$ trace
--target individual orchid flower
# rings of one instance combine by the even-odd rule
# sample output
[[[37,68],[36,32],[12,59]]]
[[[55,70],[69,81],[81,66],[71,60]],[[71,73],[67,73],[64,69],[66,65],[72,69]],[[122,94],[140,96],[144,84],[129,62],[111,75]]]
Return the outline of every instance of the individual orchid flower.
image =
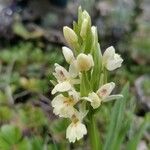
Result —
[[[87,113],[84,113],[76,111],[71,118],[71,122],[72,121],[70,125],[68,127],[66,133],[66,137],[69,141],[74,143],[76,140],[81,140],[79,139],[83,138],[83,136],[87,134],[87,131],[86,127],[82,122],[83,118],[85,117]]]
[[[63,54],[66,60],[70,65],[69,70],[74,70],[74,71],[75,76],[77,74],[81,71],[81,72],[83,71],[87,71],[91,69],[92,66],[93,68],[94,64],[93,58],[91,54],[85,55],[87,54],[81,53],[79,54],[75,60],[75,58],[73,54],[72,50],[66,47],[63,47],[62,50],[63,50]]]
[[[67,47],[63,46],[65,47],[62,47],[62,51],[65,59],[68,64],[70,64],[69,69],[70,74],[71,72],[72,77],[76,77],[79,73],[79,68],[78,70],[77,62],[71,49]]]
[[[112,71],[120,67],[121,67],[121,65],[123,61],[123,60],[119,54],[115,53],[115,50],[113,46],[111,46],[107,48],[104,53],[102,58],[103,62],[103,65],[108,69],[106,70]]]
[[[76,79],[77,75],[76,76],[72,75],[73,71],[73,69],[68,72],[66,69],[58,64],[55,64],[55,72],[53,74],[57,80],[58,84],[56,84],[51,93],[54,94],[57,92],[63,92],[68,91],[72,89],[74,84],[79,84],[80,80],[79,82],[79,79]]]
[[[69,91],[69,95],[70,96],[66,97],[61,94],[57,95],[52,101],[51,104],[52,102],[52,107],[54,108],[53,111],[55,115],[59,115],[59,117],[69,118],[72,117],[73,113],[74,114],[76,110],[74,107],[74,106],[79,100],[79,93],[73,90],[74,91]]]
[[[102,102],[107,102],[111,100],[118,99],[124,97],[120,94],[112,95],[110,95],[115,86],[115,83],[111,82],[106,84],[105,84],[98,89],[96,93],[95,92],[89,93],[88,97],[84,97],[81,99],[84,99],[90,102],[91,102],[91,106],[95,109],[99,107],[100,106]]]
[[[95,109],[99,107],[100,106],[102,101],[99,97],[95,92],[90,92],[92,93],[89,93],[88,97],[82,98],[90,102],[92,107]]]
[[[87,71],[91,69],[94,65],[94,63],[93,58],[91,54],[85,55],[87,54],[80,53],[77,57],[77,64],[79,71]]]

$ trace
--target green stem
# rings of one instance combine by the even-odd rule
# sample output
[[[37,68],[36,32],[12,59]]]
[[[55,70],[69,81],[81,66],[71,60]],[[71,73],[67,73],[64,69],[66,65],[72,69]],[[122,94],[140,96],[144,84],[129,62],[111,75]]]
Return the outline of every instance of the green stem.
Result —
[[[96,125],[94,114],[90,113],[88,117],[89,119],[89,121],[87,125],[88,129],[89,137],[91,146],[91,150],[101,150],[102,148],[101,147],[101,143],[99,135],[99,132]]]

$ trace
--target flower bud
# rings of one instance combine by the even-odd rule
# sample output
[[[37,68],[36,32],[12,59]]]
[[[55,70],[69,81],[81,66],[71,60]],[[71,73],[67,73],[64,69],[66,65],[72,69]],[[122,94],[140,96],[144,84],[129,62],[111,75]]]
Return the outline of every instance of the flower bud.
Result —
[[[73,47],[75,46],[73,45],[78,43],[78,38],[75,32],[70,28],[66,26],[63,28],[63,33],[66,40],[69,45],[69,46]]]
[[[89,54],[87,55],[82,53],[78,55],[77,58],[77,63],[79,71],[88,71],[93,65],[94,67],[94,62],[92,57],[93,56]]]
[[[82,18],[84,19],[88,19],[86,20],[90,21],[91,24],[91,19],[87,11],[84,10],[82,14]]]
[[[65,60],[68,61],[66,62],[70,64],[75,58],[74,57],[72,50],[67,47],[62,47],[63,54],[65,58]]]
[[[97,41],[98,43],[98,41],[97,28],[94,26],[92,26],[91,29],[93,39],[94,45]]]
[[[81,29],[80,35],[84,40],[86,37],[88,26],[88,20],[86,19],[84,19],[82,24]]]

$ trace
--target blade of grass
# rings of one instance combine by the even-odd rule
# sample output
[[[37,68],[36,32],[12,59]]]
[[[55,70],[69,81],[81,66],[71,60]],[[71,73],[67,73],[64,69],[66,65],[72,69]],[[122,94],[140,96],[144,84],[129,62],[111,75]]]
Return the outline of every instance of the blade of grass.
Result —
[[[112,113],[110,123],[108,127],[108,132],[106,136],[106,141],[104,145],[104,150],[113,150],[114,144],[115,146],[115,140],[116,142],[119,136],[119,132],[123,123],[124,115],[125,108],[127,99],[128,99],[129,95],[129,84],[127,83],[124,87],[121,93],[123,94],[124,98],[122,98],[116,101],[114,106],[112,110]]]
[[[145,130],[146,130],[149,125],[150,127],[150,114],[148,114],[141,125],[138,131],[133,137],[134,138],[131,138],[127,144],[127,149],[128,149],[131,150],[129,149],[136,150],[139,143]]]

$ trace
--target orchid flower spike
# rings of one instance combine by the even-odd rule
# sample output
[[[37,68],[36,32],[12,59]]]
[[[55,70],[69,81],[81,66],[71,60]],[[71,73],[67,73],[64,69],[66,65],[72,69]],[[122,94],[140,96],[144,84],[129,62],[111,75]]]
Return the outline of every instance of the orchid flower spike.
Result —
[[[96,26],[92,26],[91,19],[87,11],[82,11],[82,7],[79,7],[78,12],[78,21],[74,21],[73,25],[73,29],[66,26],[63,29],[64,37],[69,47],[62,47],[62,52],[65,59],[68,64],[68,68],[66,69],[62,66],[58,64],[55,64],[55,70],[53,74],[57,81],[56,82],[52,80],[54,87],[51,92],[53,94],[57,94],[53,99],[51,103],[53,108],[53,113],[61,117],[71,120],[71,122],[66,131],[66,137],[70,142],[74,142],[81,139],[87,132],[86,126],[83,121],[85,117],[87,118],[85,123],[88,123],[88,127],[91,132],[94,125],[90,122],[94,121],[94,112],[96,112],[91,109],[95,109],[99,108],[102,103],[110,101],[110,100],[119,99],[123,97],[121,94],[111,95],[112,92],[115,87],[115,83],[113,82],[106,83],[107,81],[107,70],[112,71],[120,67],[121,67],[123,60],[120,55],[116,53],[114,47],[108,47],[102,56],[99,40],[98,42],[98,34]],[[96,135],[95,131],[98,131],[93,129],[93,135]],[[92,133],[91,136],[93,139]]]

